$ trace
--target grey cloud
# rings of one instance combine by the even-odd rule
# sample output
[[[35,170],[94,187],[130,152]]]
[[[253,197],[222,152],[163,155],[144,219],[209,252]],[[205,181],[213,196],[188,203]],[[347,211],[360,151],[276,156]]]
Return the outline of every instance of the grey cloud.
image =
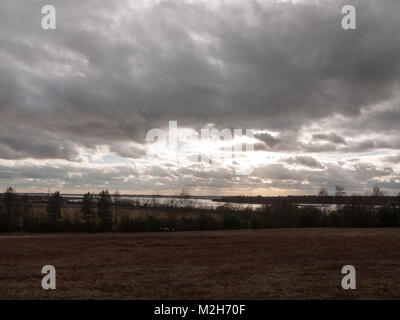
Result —
[[[344,138],[334,133],[329,133],[331,134],[315,134],[311,137],[315,140],[320,140],[327,141],[331,142],[335,144],[347,144]]]
[[[61,137],[49,132],[43,130],[28,128],[21,126],[12,127],[5,125],[0,130],[0,158],[7,159],[23,159],[27,158],[44,159],[64,159],[74,161],[79,160],[79,153],[77,150],[77,145],[70,141],[66,141]]]
[[[360,163],[348,168],[344,168],[338,165],[326,164],[326,169],[321,171],[302,169],[291,170],[281,165],[275,164],[257,168],[253,173],[253,177],[259,177],[270,180],[269,185],[270,187],[296,190],[301,192],[313,190],[315,195],[322,184],[333,192],[336,184],[343,186],[348,193],[359,192],[368,190],[381,178],[387,178],[394,174],[392,168],[378,169],[374,165],[367,163]],[[390,188],[390,193],[396,192],[398,185],[393,184],[393,188]]]
[[[349,168],[331,164],[326,164],[324,170],[318,171],[305,168],[290,169],[281,164],[271,164],[256,168],[250,176],[236,177],[229,170],[200,165],[185,167],[172,172],[165,167],[154,166],[143,170],[129,166],[87,167],[71,167],[67,165],[60,165],[56,167],[49,165],[28,165],[12,166],[0,165],[0,185],[4,188],[11,185],[20,190],[30,190],[34,179],[34,191],[47,191],[47,187],[64,191],[98,191],[105,188],[112,190],[121,190],[133,193],[146,191],[151,193],[158,192],[166,192],[175,193],[184,188],[207,194],[220,194],[224,189],[228,193],[239,193],[242,188],[246,194],[248,188],[281,189],[285,191],[290,190],[300,193],[316,193],[322,184],[333,192],[335,185],[343,185],[348,193],[359,192],[370,190],[371,186],[378,182],[392,194],[398,192],[398,175],[390,168],[380,169],[369,163],[358,163]],[[379,182],[381,178],[392,183],[385,183]]]
[[[391,164],[396,164],[400,163],[400,154],[396,154],[398,155],[384,157],[383,160],[384,162],[393,163]]]
[[[272,165],[268,165],[256,168],[253,172],[252,175],[256,177],[259,177],[267,179],[278,180],[300,180],[304,178],[298,173],[298,171],[288,169],[283,166],[279,164],[270,164]]]
[[[382,141],[379,141],[367,140],[362,142],[361,142],[355,150],[356,151],[363,151],[367,150],[384,148],[388,148],[390,147],[389,144],[386,143]]]
[[[394,97],[396,98],[390,101],[391,109],[386,109],[380,110],[380,109],[365,113],[353,118],[343,119],[340,124],[340,128],[349,134],[354,135],[367,133],[368,134],[373,133],[377,134],[386,135],[392,133],[397,135],[400,130],[400,111],[399,107],[400,101],[399,97]]]
[[[333,152],[337,151],[337,147],[336,145],[331,143],[318,144],[314,144],[310,143],[312,144],[299,144],[301,148],[301,150],[303,150],[306,152],[316,153],[329,152]]]
[[[320,169],[325,169],[325,166],[321,164],[318,160],[312,157],[308,156],[297,156],[292,158],[284,159],[283,161],[288,164],[295,164],[311,168]]]
[[[127,143],[122,142],[118,143],[109,142],[111,146],[110,151],[114,152],[123,157],[130,158],[140,158],[144,156],[145,156],[146,152],[145,148],[138,144],[139,145],[130,145]]]
[[[317,6],[313,4],[261,4],[255,1],[243,2],[238,6],[228,5],[222,10],[211,10],[201,3],[164,2],[142,10],[142,16],[133,14],[120,20],[119,28],[110,24],[113,15],[121,14],[124,4],[117,1],[86,2],[83,6],[78,2],[54,1],[59,11],[59,28],[54,33],[47,33],[38,28],[36,12],[41,2],[25,4],[7,0],[7,10],[2,12],[2,53],[9,64],[3,66],[2,74],[9,79],[0,94],[4,122],[24,123],[29,120],[33,125],[80,136],[100,136],[114,139],[127,138],[142,142],[147,129],[166,125],[166,119],[177,119],[185,125],[197,126],[209,122],[240,127],[250,125],[260,128],[299,128],[306,123],[337,113],[352,117],[358,115],[361,107],[391,98],[394,84],[398,81],[398,72],[393,66],[399,65],[397,31],[400,23],[394,14],[399,5],[397,1],[383,1],[379,13],[374,9],[374,1],[356,1],[354,5],[362,7],[358,18],[360,29],[352,33],[341,31],[338,16],[340,4],[332,1]],[[9,11],[17,12],[21,19],[9,19]],[[21,112],[6,114],[10,106]],[[389,46],[386,39],[393,39]]]
[[[150,129],[167,127],[169,120],[178,120],[179,126],[189,126],[198,129],[210,123],[219,128],[250,128],[279,131],[278,139],[266,134],[257,137],[260,141],[256,148],[278,152],[331,153],[364,152],[387,148],[400,149],[400,143],[395,140],[400,132],[399,88],[400,44],[398,35],[400,2],[396,0],[379,1],[379,11],[375,0],[354,0],[352,4],[356,6],[358,27],[354,33],[340,28],[340,8],[346,1],[301,2],[296,4],[273,2],[263,3],[254,0],[231,3],[227,1],[220,9],[214,9],[205,2],[163,1],[139,10],[129,6],[131,2],[118,0],[52,1],[57,9],[58,23],[56,31],[45,32],[40,27],[40,8],[46,1],[23,1],[3,0],[0,12],[0,159],[60,159],[79,161],[79,146],[90,148],[105,144],[115,153],[123,157],[136,159],[144,156],[146,131]],[[295,171],[276,164],[254,171],[260,175],[247,180],[248,186],[263,187],[255,182],[261,177],[272,180],[271,185],[303,190],[309,187],[304,181],[319,185],[327,181],[339,184],[342,179],[349,188],[392,173],[372,167],[367,170],[359,163],[354,172],[338,167],[328,166],[323,174],[312,170]],[[31,179],[41,188],[54,179],[69,188],[112,185],[121,189],[130,184],[124,181],[130,169],[113,171],[89,170],[85,173],[73,168],[63,168],[70,176],[43,168],[1,168],[0,177],[21,186]],[[170,167],[163,170],[152,168],[145,177],[137,173],[140,185],[132,184],[131,188],[163,188],[193,185],[197,182],[204,188],[229,188],[236,184],[226,171],[193,169],[177,178],[179,169]],[[330,119],[335,115],[345,116],[336,128],[326,128],[327,134],[316,134],[312,143],[306,144],[299,139],[299,133],[322,120]],[[293,158],[317,169],[320,162],[316,156],[314,163],[308,158]],[[383,104],[387,107],[367,112],[368,108]],[[371,140],[366,134],[379,135],[379,139]],[[133,147],[127,142],[138,142]],[[385,138],[389,132],[394,138]],[[41,176],[46,170],[49,177]]]
[[[256,133],[255,138],[263,142],[269,147],[273,148],[274,147],[281,142],[281,140],[277,138],[276,138],[270,134],[266,133],[262,133],[264,134],[257,134]]]

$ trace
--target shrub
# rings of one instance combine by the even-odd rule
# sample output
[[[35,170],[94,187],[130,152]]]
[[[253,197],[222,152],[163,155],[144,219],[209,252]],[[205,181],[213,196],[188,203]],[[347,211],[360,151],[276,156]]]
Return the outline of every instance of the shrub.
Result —
[[[303,208],[298,211],[298,219],[297,226],[301,228],[319,227],[321,224],[322,213],[319,209],[311,207],[306,207],[308,208]]]
[[[333,213],[329,214],[329,226],[333,228],[343,227],[343,222],[342,215],[336,212],[331,212]]]
[[[203,230],[214,230],[219,228],[219,225],[217,220],[213,217],[209,215],[203,213],[199,215],[197,219],[197,224],[196,229]]]
[[[394,208],[382,207],[378,212],[378,214],[380,218],[380,226],[383,227],[396,227],[397,225],[397,210]]]
[[[255,213],[250,219],[250,227],[255,230],[258,229],[266,227],[266,221],[265,216],[261,215],[263,214]]]
[[[224,215],[223,220],[223,224],[225,229],[240,229],[241,225],[241,220],[239,216],[230,214],[226,214],[228,215]]]
[[[156,220],[154,216],[150,215],[151,216],[146,216],[145,221],[146,231],[149,232],[156,232],[160,230],[160,225],[159,221]]]

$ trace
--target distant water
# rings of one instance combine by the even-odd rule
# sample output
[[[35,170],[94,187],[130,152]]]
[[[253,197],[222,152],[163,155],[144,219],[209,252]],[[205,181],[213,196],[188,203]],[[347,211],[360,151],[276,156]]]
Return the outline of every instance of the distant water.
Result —
[[[246,209],[256,210],[262,208],[262,204],[248,204],[240,203],[218,202],[213,201],[211,198],[207,199],[208,198],[192,198],[184,199],[177,197],[169,197],[129,196],[120,196],[118,199],[125,202],[129,202],[138,206],[151,207],[163,206],[180,207],[188,207],[200,209],[216,209],[220,207],[228,207],[229,209],[236,210],[240,211]],[[82,202],[82,195],[64,195],[68,200],[72,202]]]
[[[120,196],[119,199],[142,207],[178,207],[182,208],[185,207],[201,209],[209,209],[213,210],[222,207],[226,207],[232,210],[240,211],[245,209],[258,210],[262,208],[264,204],[252,204],[228,202],[215,201],[211,198],[191,198],[183,199],[178,197],[138,196]],[[346,206],[342,204],[314,204],[294,203],[293,205],[299,208],[312,207],[316,208],[326,213],[337,211]],[[64,195],[70,202],[82,202],[82,195]],[[376,210],[382,206],[374,205]]]
[[[215,209],[219,207],[227,206],[231,209],[236,210],[250,209],[254,210],[258,209],[263,206],[259,204],[243,204],[239,203],[219,202],[212,201],[212,199],[204,199],[190,198],[186,199],[170,197],[156,197],[152,198],[144,197],[122,197],[119,199],[136,203],[142,206],[161,206],[184,207],[189,207],[203,209]]]
[[[322,212],[329,213],[339,210],[344,207],[344,205],[338,204],[293,204],[299,208],[309,207],[313,207],[318,209],[322,211]]]

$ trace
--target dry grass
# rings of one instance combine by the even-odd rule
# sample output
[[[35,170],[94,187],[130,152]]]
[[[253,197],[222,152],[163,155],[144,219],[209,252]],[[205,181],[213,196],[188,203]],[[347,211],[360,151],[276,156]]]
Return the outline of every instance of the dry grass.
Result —
[[[400,298],[400,229],[275,229],[253,231],[249,230],[231,231],[130,234],[81,234],[26,236],[0,236],[0,299],[102,299],[311,299]],[[357,269],[357,290],[341,290],[341,266],[352,263]],[[46,264],[54,265],[57,270],[57,290],[47,291],[41,289],[41,267]]]

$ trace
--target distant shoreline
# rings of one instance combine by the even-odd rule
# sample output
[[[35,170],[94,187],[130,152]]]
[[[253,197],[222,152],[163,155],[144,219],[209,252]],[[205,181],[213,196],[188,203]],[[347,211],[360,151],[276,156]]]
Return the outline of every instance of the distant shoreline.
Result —
[[[400,196],[332,196],[320,196],[310,195],[294,196],[290,195],[286,196],[202,196],[190,195],[186,196],[176,195],[157,195],[125,194],[120,194],[116,195],[112,195],[113,197],[124,198],[162,198],[185,199],[204,199],[211,200],[215,202],[222,202],[248,204],[275,204],[283,201],[294,204],[328,204],[351,205],[400,205]],[[33,197],[39,197],[46,198],[52,194],[45,193],[21,193],[15,193],[18,195],[27,195]],[[64,193],[66,194],[60,194],[66,199],[71,199],[82,198],[83,194],[75,193],[77,194]],[[4,194],[0,194],[0,198],[2,198]]]
[[[221,197],[212,201],[236,203],[259,204],[272,204],[284,201],[294,204],[327,204],[360,205],[388,205],[393,204],[400,205],[400,196],[280,196],[276,197],[250,196],[228,196],[226,197]]]

